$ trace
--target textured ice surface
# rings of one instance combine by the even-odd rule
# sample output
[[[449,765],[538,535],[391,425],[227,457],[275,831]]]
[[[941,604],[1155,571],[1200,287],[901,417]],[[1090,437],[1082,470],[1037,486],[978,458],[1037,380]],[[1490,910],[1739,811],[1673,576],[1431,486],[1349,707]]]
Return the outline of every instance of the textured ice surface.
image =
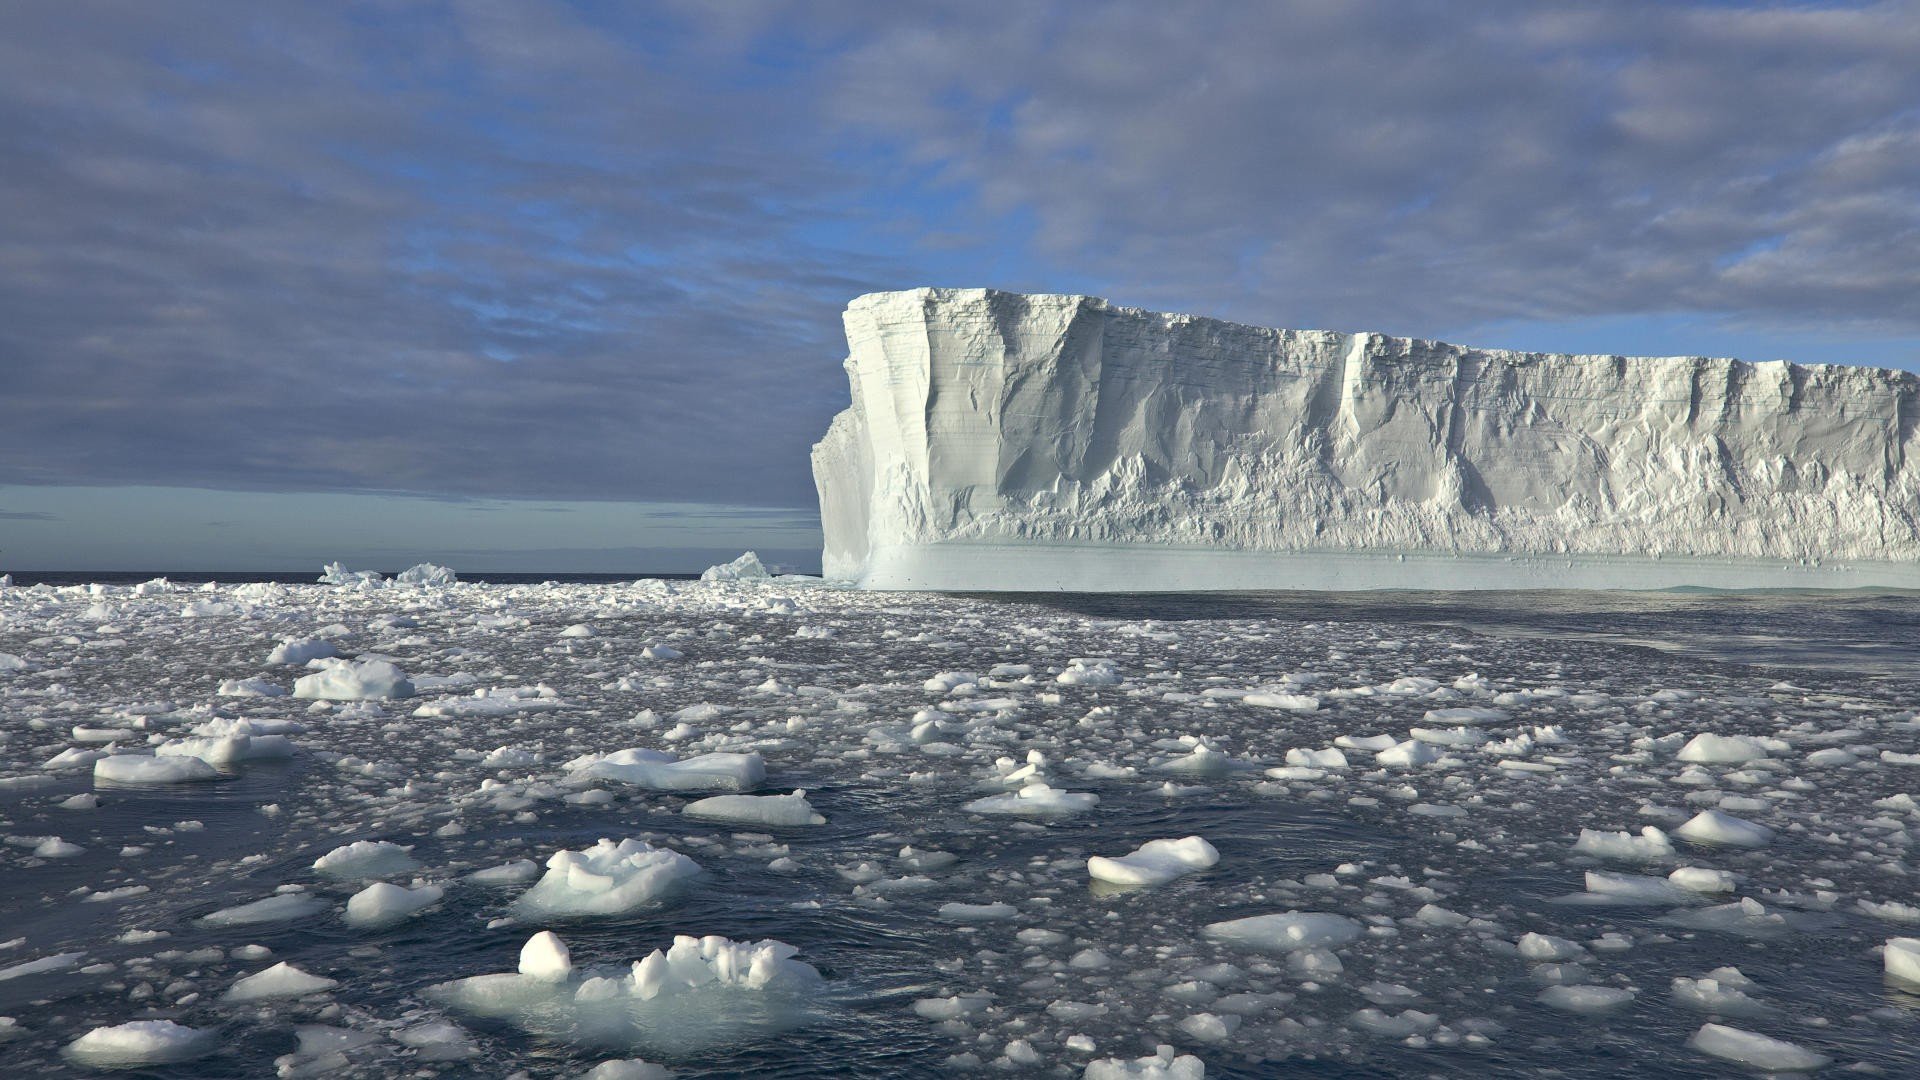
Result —
[[[113,586],[0,590],[0,648],[31,666],[0,675],[0,1016],[6,1066],[33,1076],[75,1071],[63,1048],[88,1029],[156,1018],[219,1034],[205,1059],[172,1068],[177,1076],[578,1076],[606,1061],[646,1058],[685,1077],[1079,1076],[1090,1067],[1200,1068],[1210,1076],[1699,1077],[1749,1070],[1688,1044],[1707,1022],[1782,1041],[1871,1076],[1915,1073],[1920,928],[1920,683],[1911,676],[1920,623],[1907,596],[1739,597],[1548,595],[975,598],[873,593],[777,580],[426,588]],[[408,671],[414,697],[334,700],[220,695],[225,680],[296,675],[264,661],[284,638],[321,640]],[[116,785],[93,778],[94,754],[239,735],[286,737],[294,756],[231,762],[217,784]],[[631,841],[702,869],[664,900],[617,866],[564,874],[562,899],[619,909],[549,917],[520,905],[555,853],[588,850],[600,836]],[[754,953],[723,950],[656,982],[678,934],[789,942],[821,978],[779,993],[690,981]],[[1152,888],[1094,887],[1091,859],[1126,860],[1154,839],[1204,837],[1219,862]],[[382,929],[347,924],[351,898],[377,881],[382,895],[438,900]],[[1771,831],[1765,847],[1694,843],[1680,829],[1709,810]],[[337,986],[236,1002],[232,988],[281,964]],[[758,809],[799,789],[822,824],[789,829]],[[979,800],[1045,804],[1039,785],[1077,813],[980,814]],[[754,798],[722,819],[686,810],[714,794]],[[429,990],[460,984],[480,1013]]]
[[[695,861],[676,851],[653,847],[643,841],[602,839],[590,848],[558,851],[547,860],[545,874],[515,902],[515,911],[528,918],[614,915],[646,905],[664,896],[675,884],[700,872]]]
[[[311,661],[309,666],[318,666],[316,673],[294,680],[293,697],[345,701],[373,698],[398,698],[412,696],[415,687],[397,666],[388,661],[376,659],[353,661],[330,658]]]
[[[829,576],[880,588],[1120,591],[1249,588],[1432,588],[1920,585],[1920,469],[1908,464],[1920,407],[1920,379],[1907,372],[1829,365],[1512,353],[1368,333],[1272,330],[1109,305],[1091,297],[919,288],[858,297],[844,313],[852,401],[813,451]]]
[[[128,1068],[146,1065],[162,1065],[192,1060],[208,1054],[217,1043],[217,1032],[183,1026],[168,1019],[134,1021],[90,1030],[67,1047],[65,1052],[74,1062],[94,1068]]]
[[[1132,886],[1160,885],[1185,875],[1214,866],[1219,860],[1218,850],[1200,836],[1149,841],[1128,855],[1113,857],[1092,856],[1088,861],[1088,872],[1093,879],[1115,885]]]
[[[329,990],[339,985],[337,980],[313,975],[282,961],[255,974],[243,978],[234,983],[225,995],[225,1000],[232,1002],[250,1002],[282,998],[296,998]]]

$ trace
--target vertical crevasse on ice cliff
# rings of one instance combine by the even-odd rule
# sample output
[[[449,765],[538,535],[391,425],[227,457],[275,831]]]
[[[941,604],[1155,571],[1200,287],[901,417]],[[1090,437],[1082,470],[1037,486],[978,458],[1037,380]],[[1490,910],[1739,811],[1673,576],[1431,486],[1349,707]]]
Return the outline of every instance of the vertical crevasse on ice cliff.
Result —
[[[1379,335],[1267,329],[1108,305],[1095,297],[920,289],[860,296],[845,312],[852,401],[814,450],[830,577],[864,579],[874,552],[935,545],[1176,549],[1244,553],[1621,556],[1920,563],[1920,486],[1907,463],[1920,380],[1908,372],[1830,365],[1517,353]]]

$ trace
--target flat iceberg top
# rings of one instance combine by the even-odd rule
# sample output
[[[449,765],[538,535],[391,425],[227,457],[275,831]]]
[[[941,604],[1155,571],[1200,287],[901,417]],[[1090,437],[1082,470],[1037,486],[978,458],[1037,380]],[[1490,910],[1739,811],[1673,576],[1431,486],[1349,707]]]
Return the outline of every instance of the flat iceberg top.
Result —
[[[813,451],[829,576],[875,587],[1140,589],[1163,588],[1832,587],[1920,585],[1920,472],[1907,464],[1920,404],[1920,376],[1887,369],[1687,357],[1635,358],[1490,350],[1380,334],[1272,329],[1116,306],[1094,297],[919,288],[859,296],[845,312],[851,402]],[[1514,572],[1503,560],[1537,560]]]

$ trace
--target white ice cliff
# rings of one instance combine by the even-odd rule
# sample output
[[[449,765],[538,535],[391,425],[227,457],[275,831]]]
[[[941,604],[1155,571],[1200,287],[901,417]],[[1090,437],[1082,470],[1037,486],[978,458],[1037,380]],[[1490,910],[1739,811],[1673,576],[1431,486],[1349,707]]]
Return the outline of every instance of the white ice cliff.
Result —
[[[852,401],[812,451],[825,531],[825,575],[874,588],[1048,590],[1445,588],[1920,587],[1920,470],[1907,459],[1920,409],[1920,377],[1908,372],[1836,365],[1522,353],[1363,333],[1279,330],[1114,306],[1094,297],[920,288],[859,297],[845,311]]]

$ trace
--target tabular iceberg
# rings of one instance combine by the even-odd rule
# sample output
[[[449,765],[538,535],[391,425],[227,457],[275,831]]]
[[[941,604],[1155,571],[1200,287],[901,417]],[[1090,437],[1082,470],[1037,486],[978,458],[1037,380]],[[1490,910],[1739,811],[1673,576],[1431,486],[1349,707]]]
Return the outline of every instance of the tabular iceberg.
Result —
[[[813,450],[829,577],[887,589],[1148,591],[1171,589],[1920,587],[1920,471],[1907,460],[1920,407],[1920,376],[1853,366],[1506,352],[1374,334],[1269,329],[1115,306],[1093,297],[922,288],[861,296],[845,311],[852,401]]]

